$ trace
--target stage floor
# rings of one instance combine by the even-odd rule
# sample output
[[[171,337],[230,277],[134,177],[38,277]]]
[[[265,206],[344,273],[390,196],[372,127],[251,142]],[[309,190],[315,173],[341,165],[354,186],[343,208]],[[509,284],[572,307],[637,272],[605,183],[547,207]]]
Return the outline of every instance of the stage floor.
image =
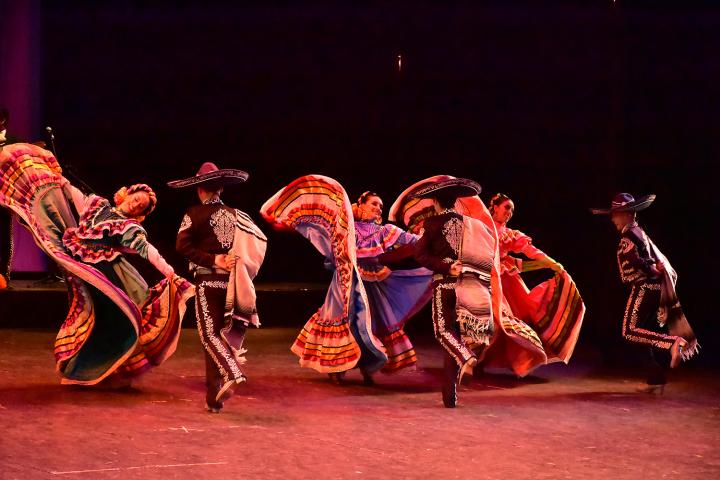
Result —
[[[60,386],[53,368],[52,331],[0,329],[0,479],[68,478],[79,479],[320,478],[467,479],[720,478],[720,381],[715,372],[690,365],[673,372],[671,383],[663,396],[634,393],[639,379],[626,371],[602,371],[595,369],[596,359],[587,353],[568,365],[545,366],[529,378],[487,374],[461,390],[458,409],[443,409],[440,397],[440,350],[430,339],[422,339],[419,349],[421,370],[392,376],[378,375],[376,387],[363,387],[358,371],[350,372],[347,385],[332,386],[323,375],[300,368],[288,349],[297,329],[266,328],[249,333],[247,383],[218,416],[204,412],[204,366],[196,331],[185,329],[177,353],[168,362],[136,381],[132,388],[119,391]]]

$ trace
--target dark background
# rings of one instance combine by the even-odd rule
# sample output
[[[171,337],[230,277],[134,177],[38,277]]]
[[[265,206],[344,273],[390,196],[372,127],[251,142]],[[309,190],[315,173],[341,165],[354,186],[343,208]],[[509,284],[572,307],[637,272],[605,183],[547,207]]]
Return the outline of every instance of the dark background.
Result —
[[[196,200],[191,192],[172,191],[163,186],[166,181],[191,176],[203,161],[250,171],[249,183],[224,195],[226,202],[249,212],[268,233],[257,212],[262,202],[299,175],[317,173],[331,176],[344,185],[352,199],[367,189],[378,191],[388,206],[411,183],[436,173],[470,177],[482,183],[484,201],[500,190],[515,199],[517,213],[511,223],[534,238],[536,245],[564,264],[579,285],[588,309],[582,339],[593,343],[618,342],[626,293],[618,278],[615,251],[618,237],[608,219],[589,215],[588,206],[606,206],[615,192],[657,193],[657,202],[640,216],[641,223],[679,272],[678,293],[705,349],[700,362],[718,358],[717,269],[718,197],[717,188],[720,118],[720,9],[713,2],[511,1],[498,2],[388,2],[353,5],[305,2],[176,4],[159,1],[148,7],[138,2],[40,2],[41,120],[55,129],[60,163],[71,164],[98,193],[108,197],[121,185],[145,181],[156,188],[160,206],[146,222],[152,240],[175,267],[184,263],[173,252],[175,233],[185,207]],[[327,277],[312,246],[299,236],[270,233],[269,255],[257,281],[324,281]],[[403,71],[397,69],[397,55],[402,55]]]

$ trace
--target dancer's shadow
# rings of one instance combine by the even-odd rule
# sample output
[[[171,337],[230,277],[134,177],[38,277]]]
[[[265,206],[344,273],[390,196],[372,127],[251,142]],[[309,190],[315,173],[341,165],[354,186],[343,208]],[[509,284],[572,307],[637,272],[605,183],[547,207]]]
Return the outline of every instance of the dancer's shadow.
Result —
[[[466,374],[463,378],[461,385],[462,388],[480,389],[496,389],[505,390],[517,388],[527,385],[537,385],[549,383],[549,379],[532,375],[521,377],[510,373],[502,372],[480,372],[474,375]],[[442,385],[444,378],[443,369],[436,367],[423,368],[425,373],[438,386]]]
[[[105,403],[117,405],[128,405],[139,401],[147,393],[130,386],[113,389],[95,386],[60,385],[56,384],[48,385],[38,384],[18,387],[4,388],[0,397],[0,401],[5,407],[20,406],[59,405],[65,404],[70,405],[101,404]]]
[[[360,374],[351,370],[342,380],[339,384],[334,384],[325,376],[316,376],[302,380],[318,392],[355,396],[367,396],[390,395],[401,393],[414,393],[418,394],[438,391],[441,383],[433,375],[421,370],[413,373],[385,374],[379,372],[374,375],[374,384],[370,385],[365,384]],[[303,394],[290,388],[286,391],[288,395]]]
[[[166,402],[180,398],[191,397],[204,392],[204,385],[201,380],[191,379],[176,379],[175,388],[171,390],[146,383],[136,383],[129,385],[100,384],[91,386],[52,384],[33,384],[7,388],[3,388],[0,392],[0,404],[6,408],[51,405],[92,405],[124,407],[128,407],[155,402]]]
[[[463,396],[463,404],[467,406],[511,405],[516,406],[548,404],[550,408],[555,408],[561,405],[581,405],[585,403],[596,405],[604,405],[631,411],[635,408],[642,407],[653,404],[662,405],[658,403],[663,401],[663,396],[651,395],[629,391],[597,390],[589,390],[578,392],[554,392],[514,393],[510,395],[493,395],[491,391],[486,395],[478,395],[471,397]]]
[[[504,390],[517,388],[529,385],[540,385],[550,383],[549,379],[532,375],[528,375],[524,377],[520,377],[516,375],[507,373],[494,373],[482,372],[471,377],[468,374],[468,386],[472,387],[475,386],[494,389],[502,389]]]

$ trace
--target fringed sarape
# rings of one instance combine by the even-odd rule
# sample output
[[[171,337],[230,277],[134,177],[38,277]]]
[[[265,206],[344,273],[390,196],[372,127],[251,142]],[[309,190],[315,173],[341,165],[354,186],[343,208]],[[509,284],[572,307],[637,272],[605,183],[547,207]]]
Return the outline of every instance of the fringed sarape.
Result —
[[[529,291],[518,275],[514,275],[509,281],[500,263],[500,255],[496,253],[489,279],[492,296],[492,308],[494,332],[489,346],[484,353],[484,362],[487,367],[508,368],[521,377],[539,366],[554,361],[568,362],[571,356],[578,338],[585,310],[585,306],[571,277],[564,271]],[[431,199],[412,198],[412,193],[431,184],[452,178],[446,175],[438,175],[418,182],[407,188],[391,206],[389,218],[406,227],[408,231],[421,234],[424,219],[435,214]],[[459,214],[480,220],[497,239],[497,232],[491,215],[478,197],[459,198],[454,208]],[[481,329],[486,325],[484,320],[477,322],[470,321]],[[459,316],[464,317],[466,313],[458,312]],[[466,335],[467,340],[471,342],[471,335]],[[497,253],[501,246],[498,240]]]

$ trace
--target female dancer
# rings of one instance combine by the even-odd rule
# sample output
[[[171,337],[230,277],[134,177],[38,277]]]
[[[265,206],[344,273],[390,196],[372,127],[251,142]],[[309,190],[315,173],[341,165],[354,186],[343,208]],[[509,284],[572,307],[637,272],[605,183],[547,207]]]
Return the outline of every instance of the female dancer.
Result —
[[[149,186],[142,184],[120,189],[115,196],[115,205],[96,195],[85,196],[61,175],[62,171],[52,154],[34,145],[16,144],[4,148],[0,153],[0,204],[9,208],[22,219],[40,247],[65,270],[70,299],[70,309],[56,339],[55,352],[57,367],[65,384],[94,385],[111,376],[113,380],[125,381],[164,361],[174,352],[179,336],[181,319],[185,309],[185,302],[194,292],[192,285],[177,275],[147,240],[147,235],[140,222],[155,208],[156,196]],[[150,289],[140,274],[124,257],[129,254],[137,254],[151,262],[166,278]]]
[[[517,230],[509,229],[508,224],[514,213],[515,203],[506,195],[499,193],[491,199],[488,207],[497,229],[503,295],[509,309],[506,332],[511,336],[529,327],[535,332],[540,343],[522,341],[523,348],[517,349],[518,342],[510,342],[498,337],[486,352],[485,366],[509,367],[518,375],[523,376],[539,365],[560,361],[567,363],[573,352],[583,320],[585,308],[577,288],[569,275],[560,264],[532,244],[532,238]],[[529,290],[519,273],[548,267],[555,272],[554,277]],[[530,260],[524,260],[517,256],[521,254]]]
[[[384,254],[392,251],[396,254],[406,247],[402,256],[412,257],[412,245],[418,238],[393,225],[381,223],[382,201],[378,195],[366,191],[352,207],[343,186],[331,178],[317,175],[308,175],[295,180],[267,201],[261,210],[263,217],[277,228],[294,230],[305,236],[326,257],[326,264],[335,272],[324,304],[307,323],[292,346],[292,351],[300,357],[300,365],[329,374],[332,381],[339,382],[346,371],[359,366],[366,384],[373,384],[372,374],[380,369],[390,372],[416,364],[416,354],[403,329],[404,323],[430,299],[430,272],[424,269],[392,270],[382,263]]]
[[[497,251],[495,259],[500,280],[492,289],[493,297],[493,307],[499,309],[494,318],[494,332],[489,345],[478,359],[485,366],[511,369],[516,375],[524,376],[539,365],[556,361],[568,362],[578,337],[585,309],[574,282],[559,264],[532,246],[530,238],[518,231],[506,229],[514,208],[511,199],[498,197],[489,206],[489,213],[477,195],[456,199],[454,210],[459,214],[482,220],[488,220],[490,214]],[[410,232],[419,233],[423,228],[426,219],[437,214],[430,198],[418,198],[414,196],[418,191],[451,183],[455,177],[440,175],[419,181],[404,191],[394,203],[390,210],[390,220],[405,225]],[[518,274],[521,269],[543,268],[540,266],[551,266],[557,270],[554,277],[529,291]],[[534,262],[523,262],[509,255],[514,249],[535,257]]]

